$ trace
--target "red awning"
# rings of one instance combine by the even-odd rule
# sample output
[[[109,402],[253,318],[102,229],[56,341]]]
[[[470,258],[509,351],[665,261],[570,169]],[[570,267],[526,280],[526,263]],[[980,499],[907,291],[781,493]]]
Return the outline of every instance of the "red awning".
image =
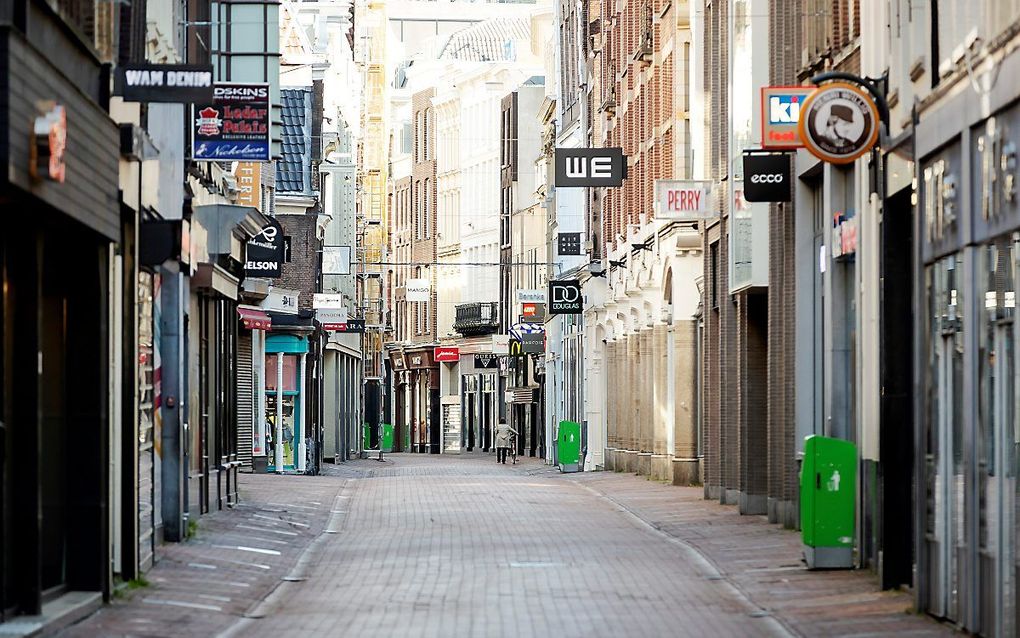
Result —
[[[266,313],[259,310],[238,307],[238,313],[245,329],[269,330],[271,327],[271,319]]]

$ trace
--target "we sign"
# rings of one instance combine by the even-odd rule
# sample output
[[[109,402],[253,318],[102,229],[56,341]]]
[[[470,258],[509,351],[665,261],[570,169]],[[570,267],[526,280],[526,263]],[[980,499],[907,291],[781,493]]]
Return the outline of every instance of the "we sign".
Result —
[[[712,194],[712,182],[705,181],[656,180],[655,185],[656,192],[655,211],[656,218],[677,221],[688,221],[715,217],[716,213],[713,207]]]
[[[555,148],[555,187],[620,187],[626,175],[626,159],[621,148]]]

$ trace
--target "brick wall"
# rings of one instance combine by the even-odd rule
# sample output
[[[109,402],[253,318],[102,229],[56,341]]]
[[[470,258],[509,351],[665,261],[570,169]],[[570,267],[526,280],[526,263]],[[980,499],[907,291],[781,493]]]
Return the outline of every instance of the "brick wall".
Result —
[[[435,94],[434,87],[417,92],[412,97],[412,116],[414,139],[411,185],[411,214],[410,259],[417,265],[423,266],[420,272],[424,278],[427,272],[432,282],[431,300],[425,310],[425,321],[417,322],[417,307],[411,309],[413,322],[412,340],[416,342],[430,342],[436,340],[437,300],[435,275],[437,268],[424,268],[425,264],[434,264],[437,260],[436,226],[437,222],[437,174],[435,156],[435,118],[431,100]],[[412,307],[425,302],[411,302]],[[416,271],[409,274],[416,277]]]
[[[297,214],[293,215],[279,215],[277,219],[281,225],[285,236],[291,236],[291,262],[282,264],[282,277],[273,284],[282,288],[300,291],[299,304],[300,309],[312,309],[312,295],[319,290],[320,274],[320,259],[321,243],[316,238],[316,216],[312,214]]]

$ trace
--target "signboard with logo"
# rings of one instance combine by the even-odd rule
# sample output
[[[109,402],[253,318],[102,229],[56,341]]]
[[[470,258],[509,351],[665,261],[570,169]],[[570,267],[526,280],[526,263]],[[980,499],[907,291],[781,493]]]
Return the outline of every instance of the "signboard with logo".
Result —
[[[520,334],[521,353],[526,354],[540,354],[545,352],[545,334]]]
[[[365,320],[349,318],[345,322],[335,323],[324,323],[322,326],[323,330],[331,332],[352,333],[364,333],[366,328]]]
[[[580,314],[583,310],[583,299],[579,280],[549,281],[549,305],[548,310],[550,314]]]
[[[329,330],[328,326],[333,326],[344,325],[348,323],[348,314],[346,309],[325,308],[315,309],[315,319],[321,324],[325,330]]]
[[[714,209],[712,195],[712,183],[707,181],[655,180],[655,217],[659,219],[682,221],[689,221],[713,218],[718,214]]]
[[[428,302],[431,298],[431,288],[429,280],[425,279],[407,279],[405,285],[405,297],[408,302]]]
[[[455,346],[438,346],[434,348],[434,361],[444,363],[455,363],[459,361],[459,348]]]
[[[255,84],[232,84],[216,83],[212,103],[197,103],[192,110],[192,157],[196,160],[239,161],[270,161],[270,120],[269,85],[265,83]]]
[[[869,151],[877,141],[880,122],[877,107],[869,94],[853,84],[842,82],[834,82],[821,86],[809,95],[801,109],[798,131],[805,148],[818,158],[828,163],[843,164],[852,162]]]
[[[505,355],[509,353],[509,341],[510,339],[509,335],[492,335],[492,353],[498,355]]]
[[[248,240],[246,244],[245,269],[245,276],[252,277],[280,278],[284,256],[283,232],[279,222],[274,218],[270,217],[267,225],[262,228],[261,232]]]
[[[393,370],[400,371],[406,370],[407,367],[407,363],[403,352],[399,351],[391,352],[391,363]]]
[[[626,159],[621,148],[555,148],[555,187],[619,187],[627,176]]]
[[[299,294],[297,291],[278,288],[274,286],[270,290],[268,296],[262,301],[261,306],[264,310],[268,310],[285,314],[297,314]]]
[[[30,160],[29,171],[32,178],[37,180],[46,179],[60,183],[64,183],[66,174],[65,155],[67,132],[66,110],[64,106],[50,101],[37,103],[37,114],[33,127],[33,142],[30,146]]]
[[[558,254],[565,256],[577,256],[581,255],[581,233],[577,232],[573,233],[558,233]]]
[[[474,354],[473,361],[475,369],[499,369],[499,359],[498,355],[486,353],[481,353],[479,354]]]
[[[761,88],[761,127],[762,135],[761,144],[763,148],[782,148],[793,149],[803,146],[798,129],[799,116],[807,96],[815,90],[813,86],[773,86]]]
[[[238,188],[237,200],[238,205],[253,207],[261,211],[261,164],[257,162],[238,162],[234,173]]]
[[[315,293],[313,296],[313,309],[334,309],[345,308],[344,297],[341,293]]]
[[[432,367],[433,362],[428,352],[420,351],[418,352],[406,353],[407,363],[409,368],[427,368]]]
[[[527,302],[522,304],[522,317],[525,321],[532,321],[544,319],[545,313],[545,305],[540,303]]]
[[[191,65],[128,63],[116,67],[115,74],[114,94],[122,97],[125,102],[182,103],[208,103],[213,101],[213,69],[211,65]]]
[[[749,202],[786,202],[791,201],[792,182],[792,167],[790,155],[786,153],[777,153],[744,151],[743,158],[743,179],[744,199]]]
[[[832,246],[831,252],[833,259],[845,259],[855,255],[857,247],[857,220],[856,216],[847,216],[847,214],[840,212],[836,212],[833,217],[833,226],[831,246]]]

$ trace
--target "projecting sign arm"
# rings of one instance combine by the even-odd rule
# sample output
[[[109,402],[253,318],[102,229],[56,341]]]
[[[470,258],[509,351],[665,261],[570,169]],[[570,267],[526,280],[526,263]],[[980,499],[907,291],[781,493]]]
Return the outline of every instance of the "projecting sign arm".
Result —
[[[829,71],[815,75],[809,81],[816,85],[833,80],[844,80],[859,85],[869,92],[875,100],[881,122],[885,124],[888,131],[889,121],[889,108],[885,96],[889,77],[885,74],[880,78],[866,78],[851,73],[839,71]]]

